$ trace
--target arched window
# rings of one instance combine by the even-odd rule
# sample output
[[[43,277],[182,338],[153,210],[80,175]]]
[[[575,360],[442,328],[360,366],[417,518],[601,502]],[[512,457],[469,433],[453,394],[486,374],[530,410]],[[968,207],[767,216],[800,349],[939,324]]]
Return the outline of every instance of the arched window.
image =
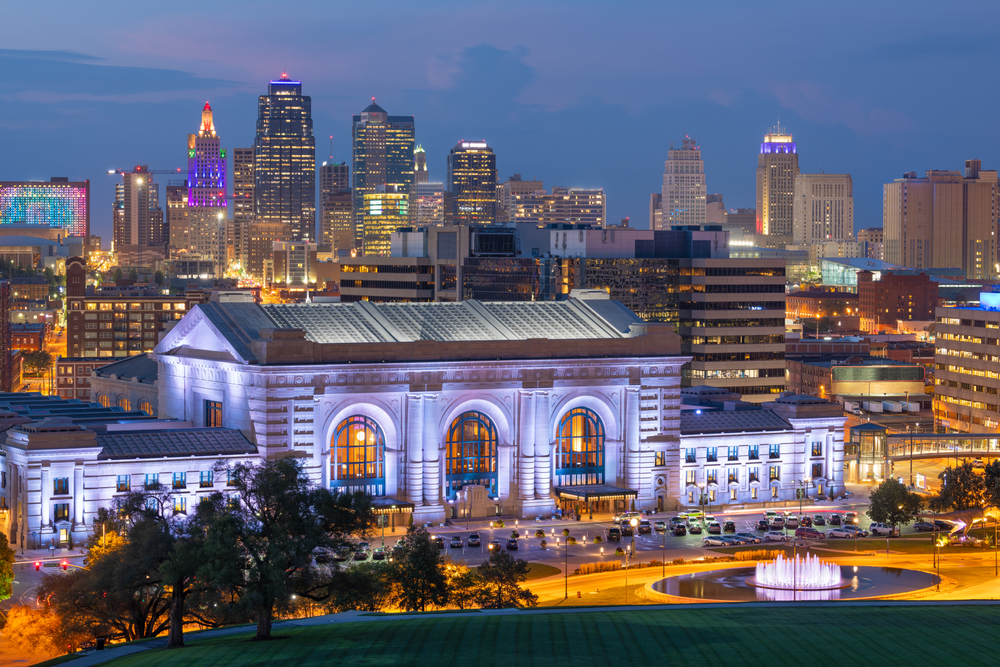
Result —
[[[139,410],[148,415],[153,416],[153,409],[152,405],[149,401],[143,400],[139,402],[138,407]]]
[[[106,407],[110,407],[110,400],[108,396],[102,394],[98,397],[98,401],[101,406]]]
[[[363,491],[373,496],[385,496],[385,444],[383,431],[377,422],[372,418],[360,415],[354,415],[343,420],[336,428],[331,445],[331,487],[337,488],[346,492]]]
[[[117,402],[118,407],[120,407],[124,410],[129,411],[131,410],[131,403],[128,398],[122,397]]]
[[[605,429],[600,417],[592,410],[583,407],[573,409],[565,415],[560,423],[557,434],[556,485],[573,485],[604,484]]]
[[[453,498],[458,490],[467,485],[480,485],[485,486],[489,495],[493,496],[497,495],[497,468],[498,434],[496,426],[488,416],[481,412],[471,411],[459,415],[450,425],[447,437],[446,485],[448,497]]]

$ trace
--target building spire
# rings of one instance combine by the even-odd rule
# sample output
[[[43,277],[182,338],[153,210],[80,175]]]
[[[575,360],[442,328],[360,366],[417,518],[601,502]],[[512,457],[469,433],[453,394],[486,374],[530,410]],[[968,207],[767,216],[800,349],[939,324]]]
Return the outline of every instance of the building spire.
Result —
[[[199,131],[199,137],[216,137],[213,119],[213,113],[208,100],[202,110],[202,119]]]

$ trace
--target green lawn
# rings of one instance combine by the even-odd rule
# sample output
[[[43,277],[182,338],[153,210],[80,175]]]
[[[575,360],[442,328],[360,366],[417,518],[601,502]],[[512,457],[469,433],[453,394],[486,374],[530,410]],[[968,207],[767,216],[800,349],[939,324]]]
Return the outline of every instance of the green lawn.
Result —
[[[308,667],[335,664],[363,665],[367,667],[446,664],[450,667],[496,667],[582,665],[727,667],[731,665],[800,665],[840,667],[845,664],[914,665],[985,665],[994,663],[995,628],[1000,621],[1000,607],[932,607],[838,606],[802,608],[770,608],[756,605],[742,608],[639,609],[623,612],[544,614],[520,613],[503,616],[458,617],[447,615],[391,621],[327,625],[275,631],[281,641],[248,642],[245,635],[198,641],[179,651],[151,650],[107,663],[116,667],[201,667],[285,665]],[[848,655],[835,650],[853,645],[857,652]]]

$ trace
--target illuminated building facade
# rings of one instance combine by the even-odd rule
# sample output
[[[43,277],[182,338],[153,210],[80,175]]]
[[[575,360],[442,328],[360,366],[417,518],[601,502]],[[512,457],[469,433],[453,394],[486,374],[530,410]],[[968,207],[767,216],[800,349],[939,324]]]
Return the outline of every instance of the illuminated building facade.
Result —
[[[207,101],[202,111],[202,118],[198,133],[188,135],[188,175],[187,184],[188,230],[186,250],[215,263],[216,273],[221,274],[226,265],[226,227],[228,207],[226,150],[220,147],[220,139],[215,130],[212,111]]]
[[[0,181],[0,225],[43,225],[64,228],[66,236],[88,236],[90,232],[90,180],[72,182],[63,177],[52,177],[49,182],[27,181]]]
[[[444,183],[419,182],[412,187],[410,199],[410,211],[412,224],[416,226],[443,225],[445,221],[445,190]]]
[[[254,197],[255,161],[253,148],[233,148],[233,247],[234,263],[238,263],[242,269],[249,273],[250,259],[250,233],[255,216],[254,207]]]
[[[812,245],[830,241],[849,241],[854,239],[853,198],[852,179],[849,174],[799,174],[794,182],[793,229],[793,241],[795,245]]]
[[[447,164],[447,189],[449,200],[446,215],[449,223],[458,225],[485,224],[492,224],[496,223],[497,191],[498,180],[495,154],[485,141],[461,141],[449,152]]]
[[[588,224],[597,227],[603,227],[606,222],[606,197],[603,189],[553,187],[551,197],[553,201],[552,210],[552,218],[541,221],[545,223]]]
[[[363,251],[366,256],[378,255],[389,256],[391,248],[391,235],[399,228],[409,225],[409,199],[407,194],[397,191],[395,187],[382,185],[373,192],[366,193],[362,199],[361,226],[363,237]]]
[[[315,234],[316,168],[315,145],[311,115],[311,97],[302,95],[302,82],[290,80],[284,73],[280,79],[270,81],[267,94],[259,96],[254,169],[255,229],[251,231],[251,243],[259,245],[260,256],[270,256],[273,240],[313,241]]]
[[[163,258],[164,246],[168,239],[164,239],[164,216],[159,204],[159,185],[155,183],[147,165],[141,165],[128,172],[122,174],[123,182],[116,185],[116,199],[114,207],[112,250],[119,254],[119,259],[122,265],[144,266],[158,258]]]
[[[427,168],[425,149],[418,145],[414,151],[414,178],[413,182],[416,184],[425,183],[429,182],[429,176]]]
[[[689,136],[684,136],[681,149],[675,149],[672,143],[668,152],[663,179],[661,205],[661,228],[653,229],[671,229],[679,225],[705,224],[706,220],[706,183],[701,150]]]
[[[765,137],[760,149],[756,179],[756,195],[757,233],[768,235],[792,235],[793,231],[794,186],[796,178],[799,174],[798,153],[792,135],[779,126],[775,126]]]
[[[320,179],[320,200],[322,201],[326,196],[350,189],[350,166],[345,163],[347,162],[335,163],[324,161],[319,169]]]
[[[322,245],[330,246],[335,255],[342,250],[348,253],[353,248],[360,248],[361,244],[354,221],[352,191],[348,189],[324,196],[323,202],[320,235],[320,241]]]
[[[352,141],[354,180],[353,194],[355,221],[357,227],[367,239],[363,221],[367,210],[364,204],[365,196],[378,192],[380,186],[405,196],[409,195],[414,181],[415,125],[413,116],[389,116],[386,111],[376,104],[373,97],[372,103],[352,119]],[[384,245],[388,250],[388,236]]]
[[[503,223],[512,222],[530,222],[536,219],[530,209],[534,200],[528,197],[537,193],[544,193],[544,183],[539,180],[523,180],[521,174],[514,174],[498,188],[499,193],[498,212],[498,221]]]

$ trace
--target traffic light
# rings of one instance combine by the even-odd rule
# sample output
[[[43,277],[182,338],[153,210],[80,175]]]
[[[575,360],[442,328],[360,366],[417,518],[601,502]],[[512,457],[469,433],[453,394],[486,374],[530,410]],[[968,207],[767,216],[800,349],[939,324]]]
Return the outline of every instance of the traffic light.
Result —
[[[36,571],[40,571],[41,563],[42,562],[36,561],[35,560],[34,565]]]
[[[68,568],[68,561],[66,560],[62,560],[61,562],[61,566],[62,570],[66,571]]]

